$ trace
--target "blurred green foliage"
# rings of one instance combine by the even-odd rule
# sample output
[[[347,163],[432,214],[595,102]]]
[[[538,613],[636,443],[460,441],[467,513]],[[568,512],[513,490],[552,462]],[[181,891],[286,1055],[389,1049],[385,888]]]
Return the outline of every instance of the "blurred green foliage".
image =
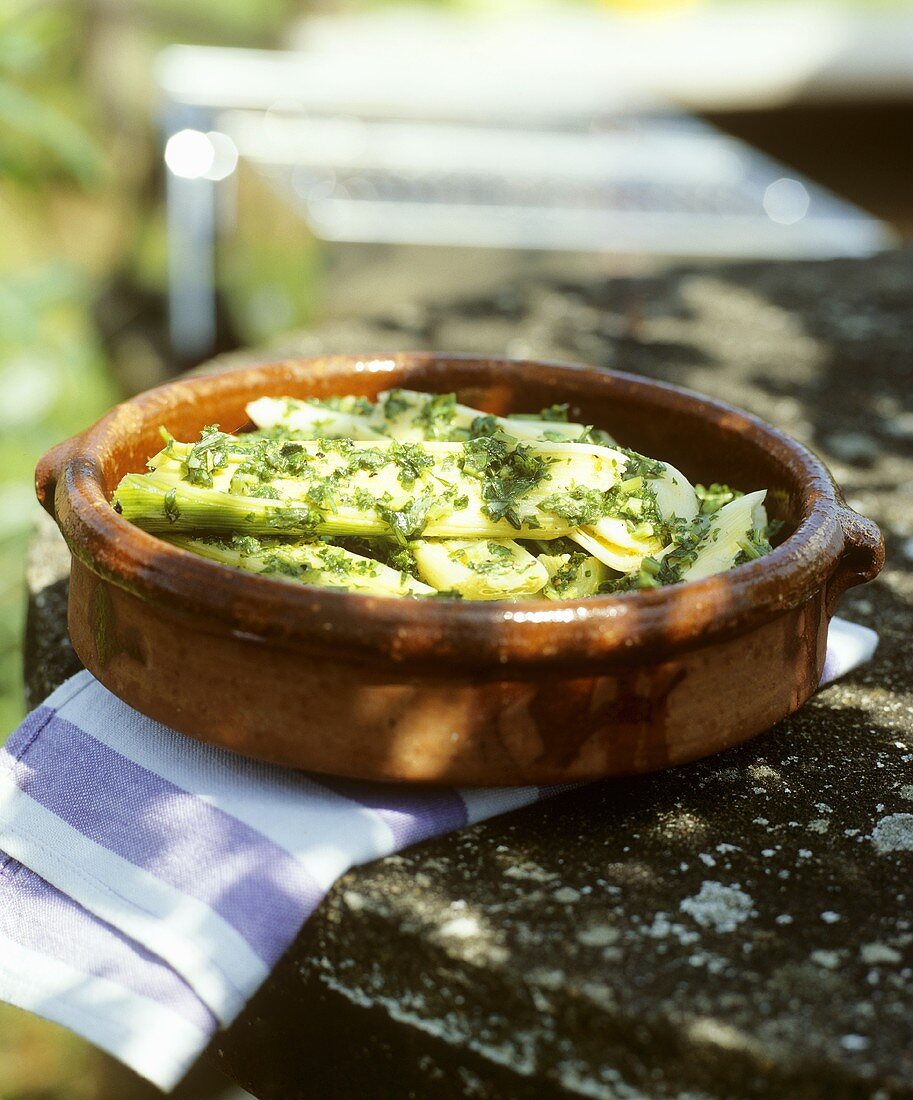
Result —
[[[0,171],[6,183],[12,180],[32,187],[43,188],[62,178],[89,185],[97,182],[102,171],[102,155],[78,117],[80,102],[67,93],[67,82],[59,78],[73,76],[74,55],[65,53],[62,47],[74,30],[74,15],[60,6],[38,6],[10,0],[0,11]],[[58,80],[48,84],[48,72],[54,72]]]
[[[160,312],[166,262],[152,74],[156,51],[174,41],[271,46],[290,16],[303,8],[299,0],[150,0],[120,3],[8,0],[0,4],[0,292],[0,385],[5,396],[0,445],[0,741],[22,715],[20,647],[24,606],[23,555],[36,510],[31,480],[36,460],[46,448],[87,425],[118,397],[110,346],[97,326],[111,282],[131,289],[108,308],[116,331],[123,315],[140,310],[144,294]],[[226,269],[232,299],[244,303],[265,262],[244,263],[247,244],[242,241],[238,256]],[[128,362],[117,373],[129,387],[158,380]],[[123,359],[142,360],[149,350],[133,336],[123,341]],[[254,339],[263,332],[255,312],[239,316],[240,331]],[[148,343],[161,342],[161,315],[146,325]],[[293,310],[287,321],[300,321],[301,313]]]
[[[34,463],[47,448],[86,426],[119,396],[109,349],[97,326],[98,308],[109,280],[125,272],[135,284],[159,294],[164,278],[165,254],[153,114],[152,61],[158,49],[173,41],[269,46],[296,3],[292,0],[183,0],[50,2],[0,0],[0,392],[3,396],[0,435],[0,743],[23,715],[21,641],[24,613],[24,555],[38,507],[33,490]],[[26,1013],[0,1004],[0,1100],[149,1100],[159,1094],[75,1036]],[[224,1082],[197,1080],[178,1092],[187,1100],[197,1100],[224,1090]]]
[[[91,1062],[95,1056],[91,1048],[72,1034],[0,1002],[0,1100],[101,1100]]]
[[[32,10],[21,4],[4,7],[0,16],[0,203],[7,228],[0,241],[0,390],[3,394],[3,426],[0,438],[0,737],[17,721],[22,709],[19,652],[23,613],[22,557],[36,509],[31,479],[35,461],[42,451],[92,418],[114,396],[100,352],[85,316],[91,281],[78,265],[47,251],[54,230],[41,215],[50,191],[57,187],[98,187],[105,173],[102,154],[76,111],[63,109],[64,90],[46,80],[74,26],[72,16],[54,7]]]
[[[88,291],[88,280],[77,270],[63,263],[50,263],[0,280],[0,392],[4,393],[3,410],[4,422],[0,445],[0,730],[7,731],[21,715],[21,671],[19,658],[23,611],[22,558],[37,507],[32,486],[32,471],[40,453],[93,419],[115,396],[83,308]]]

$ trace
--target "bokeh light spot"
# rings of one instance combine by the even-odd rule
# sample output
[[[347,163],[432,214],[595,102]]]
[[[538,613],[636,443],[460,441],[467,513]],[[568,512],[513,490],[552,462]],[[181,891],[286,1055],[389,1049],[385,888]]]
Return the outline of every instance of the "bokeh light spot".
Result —
[[[173,174],[181,178],[194,179],[205,177],[215,162],[216,150],[208,134],[198,130],[184,129],[172,135],[167,142],[164,155],[166,165]]]
[[[763,207],[770,220],[778,224],[791,225],[800,221],[807,215],[810,205],[810,197],[806,188],[800,181],[785,176],[772,183],[766,188],[763,199]]]

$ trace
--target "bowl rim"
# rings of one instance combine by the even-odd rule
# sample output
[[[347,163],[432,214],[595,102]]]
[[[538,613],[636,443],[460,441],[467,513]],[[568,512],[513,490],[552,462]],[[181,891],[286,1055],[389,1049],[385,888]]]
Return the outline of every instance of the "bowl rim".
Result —
[[[810,450],[763,420],[718,400],[675,385],[625,373],[560,362],[424,352],[391,355],[335,355],[279,359],[218,373],[203,373],[169,382],[118,404],[84,432],[47,453],[36,472],[39,499],[55,517],[72,552],[97,575],[141,599],[193,619],[206,632],[229,631],[269,643],[338,652],[344,659],[426,663],[445,662],[504,671],[504,666],[632,662],[714,642],[763,623],[807,601],[830,581],[845,553],[847,523],[860,519],[848,508],[826,467]],[[445,369],[449,363],[465,370],[496,367],[513,373],[531,371],[557,382],[567,377],[649,399],[661,413],[685,406],[712,424],[759,445],[781,464],[801,494],[800,519],[795,531],[763,558],[698,582],[580,600],[497,602],[398,599],[287,584],[211,562],[145,532],[114,512],[102,487],[103,455],[118,432],[134,430],[180,400],[191,400],[201,387],[233,393],[273,384],[267,378],[295,380],[310,371],[388,372],[411,367]]]

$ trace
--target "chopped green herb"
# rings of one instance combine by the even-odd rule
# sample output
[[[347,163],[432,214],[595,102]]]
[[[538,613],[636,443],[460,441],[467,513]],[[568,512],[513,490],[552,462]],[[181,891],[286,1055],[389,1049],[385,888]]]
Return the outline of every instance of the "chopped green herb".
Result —
[[[734,561],[734,565],[740,565],[754,560],[770,552],[772,547],[765,533],[755,531],[747,533],[739,542],[740,551]]]
[[[424,429],[425,438],[432,440],[447,440],[450,436],[450,431],[456,411],[456,395],[452,393],[435,395],[423,403],[416,418],[416,423]]]
[[[703,514],[710,515],[719,510],[722,506],[743,495],[743,494],[723,484],[714,483],[707,487],[700,484],[695,484],[694,489],[700,503],[700,509]]]
[[[176,502],[176,489],[173,488],[165,493],[163,507],[164,514],[169,523],[176,523],[180,517],[180,510]]]
[[[609,512],[609,502],[606,493],[597,490],[578,487],[564,493],[550,495],[540,502],[540,509],[560,516],[574,527],[590,525]]]
[[[618,450],[628,458],[626,473],[628,477],[659,478],[665,473],[665,466],[663,462],[652,459],[632,450],[621,447]]]
[[[400,389],[392,389],[385,394],[382,403],[383,414],[386,419],[392,420],[409,410],[413,406],[407,392]]]
[[[419,444],[412,444],[395,442],[389,446],[388,454],[398,469],[398,481],[403,488],[409,490],[413,488],[416,482],[433,464],[433,460],[425,449]]]
[[[383,506],[377,507],[377,512],[387,525],[396,541],[402,545],[421,534],[429,521],[432,510],[437,502],[432,494],[426,493],[409,501],[405,506],[394,508]]]
[[[503,434],[499,436],[486,436],[472,439],[463,444],[462,470],[466,474],[480,480],[483,503],[482,512],[494,522],[504,519],[517,530],[524,525],[516,508],[523,498],[549,476],[547,461],[529,446],[521,444],[511,437]]]
[[[476,438],[493,436],[502,430],[499,422],[495,416],[484,414],[475,418],[472,422],[469,431],[471,438]]]

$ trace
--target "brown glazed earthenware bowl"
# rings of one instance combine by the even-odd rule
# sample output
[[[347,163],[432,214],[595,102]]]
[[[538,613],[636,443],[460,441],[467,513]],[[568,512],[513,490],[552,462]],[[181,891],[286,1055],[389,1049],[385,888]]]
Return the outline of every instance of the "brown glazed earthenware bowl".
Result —
[[[849,509],[822,463],[810,451],[756,418],[693,393],[631,376],[574,366],[417,353],[377,359],[339,356],[281,362],[170,383],[119,405],[88,430],[47,453],[37,468],[38,498],[55,517],[73,553],[68,626],[77,655],[101,682],[136,709],[186,734],[258,758],[319,772],[369,779],[490,785],[549,784],[649,771],[714,753],[756,735],[801,706],[820,682],[829,618],[842,591],[876,576],[884,561],[878,527]],[[486,603],[379,598],[295,585],[234,570],[173,547],[125,521],[109,506],[110,495],[124,472],[143,470],[146,458],[160,448],[159,425],[188,440],[210,423],[232,431],[246,424],[245,404],[257,396],[374,395],[393,386],[457,393],[463,402],[500,414],[569,402],[572,419],[606,428],[623,444],[670,461],[694,481],[726,481],[746,491],[767,487],[769,511],[784,522],[785,539],[765,558],[697,583],[581,601]]]

